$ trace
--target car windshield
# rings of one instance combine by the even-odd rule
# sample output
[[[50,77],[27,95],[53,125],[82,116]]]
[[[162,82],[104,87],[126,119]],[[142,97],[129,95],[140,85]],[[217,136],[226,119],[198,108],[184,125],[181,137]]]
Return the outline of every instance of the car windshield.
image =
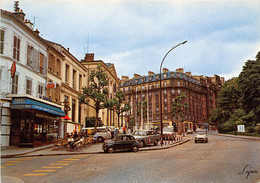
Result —
[[[145,136],[146,134],[146,132],[142,131],[135,131],[133,135],[138,136]]]
[[[206,132],[204,131],[198,131],[197,134],[206,134]]]

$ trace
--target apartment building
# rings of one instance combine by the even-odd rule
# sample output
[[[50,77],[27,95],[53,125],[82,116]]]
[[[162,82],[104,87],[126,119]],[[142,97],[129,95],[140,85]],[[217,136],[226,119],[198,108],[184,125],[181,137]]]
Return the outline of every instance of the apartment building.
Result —
[[[195,130],[196,128],[201,127],[206,128],[209,124],[209,113],[211,109],[216,107],[216,102],[217,94],[223,84],[224,80],[215,74],[214,77],[192,76],[190,72],[184,73],[183,68],[176,69],[176,72],[170,72],[168,69],[164,68],[161,75],[162,81],[162,88],[160,89],[160,75],[153,72],[149,71],[147,76],[142,76],[135,74],[133,78],[123,77],[122,82],[121,90],[123,90],[126,96],[127,100],[131,103],[132,109],[130,113],[130,116],[135,119],[135,128],[144,128],[144,129],[160,127],[161,116],[160,115],[160,90],[162,91],[162,105],[163,123],[164,127],[169,126],[174,126],[177,132],[185,131],[190,128]],[[189,106],[188,110],[184,117],[185,121],[180,124],[178,122],[172,115],[172,105],[176,97],[182,93],[186,93],[186,101]],[[143,101],[147,101],[147,109],[146,114],[142,113],[138,115],[138,107]]]
[[[18,145],[39,146],[45,144],[51,143],[54,137],[57,132],[58,118],[64,116],[64,113],[61,109],[61,105],[55,103],[48,99],[45,88],[47,80],[47,66],[48,50],[49,46],[47,42],[40,37],[38,29],[34,30],[31,22],[25,19],[25,14],[19,8],[17,4],[15,7],[15,12],[12,12],[1,10],[1,21],[0,28],[1,32],[0,65],[0,81],[1,123],[1,146]]]
[[[97,66],[100,65],[107,75],[108,81],[109,81],[108,88],[109,94],[109,98],[112,99],[116,93],[120,80],[117,76],[114,64],[110,63],[105,63],[101,60],[95,60],[94,57],[94,53],[87,53],[85,56],[85,58],[81,60],[81,62],[89,71],[89,73],[93,70],[97,69]],[[116,113],[114,110],[106,109],[108,108],[100,110],[99,115],[100,118],[104,124],[104,125],[109,126],[117,126],[118,128],[118,122],[117,124],[118,118]],[[95,116],[95,110],[92,108],[86,105],[88,113],[88,117],[92,117]],[[88,82],[86,86],[90,86]]]

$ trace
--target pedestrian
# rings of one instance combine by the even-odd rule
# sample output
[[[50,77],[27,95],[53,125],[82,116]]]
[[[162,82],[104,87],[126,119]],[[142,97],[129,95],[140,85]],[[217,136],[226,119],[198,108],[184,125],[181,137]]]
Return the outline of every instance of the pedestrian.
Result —
[[[74,140],[79,137],[77,132],[75,132],[73,136]]]
[[[126,126],[124,126],[123,129],[123,134],[126,134]]]

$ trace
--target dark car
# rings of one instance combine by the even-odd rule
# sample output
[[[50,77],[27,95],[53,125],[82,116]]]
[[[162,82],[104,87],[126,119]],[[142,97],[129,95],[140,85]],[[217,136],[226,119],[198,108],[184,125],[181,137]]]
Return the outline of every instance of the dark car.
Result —
[[[104,151],[105,152],[113,153],[115,151],[129,151],[137,152],[140,146],[140,145],[136,139],[135,140],[134,136],[125,134],[126,135],[120,135],[113,139],[114,140],[109,140],[103,144],[102,148]]]

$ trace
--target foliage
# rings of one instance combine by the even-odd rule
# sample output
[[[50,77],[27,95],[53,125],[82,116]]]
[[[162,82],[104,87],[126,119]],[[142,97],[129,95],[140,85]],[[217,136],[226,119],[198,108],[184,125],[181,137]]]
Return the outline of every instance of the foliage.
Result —
[[[258,52],[256,61],[247,61],[243,69],[238,78],[233,78],[227,81],[223,86],[218,96],[217,104],[217,108],[211,111],[211,115],[210,120],[214,123],[219,125],[219,132],[230,133],[236,133],[236,126],[239,125],[244,124],[246,128],[246,134],[256,134],[258,133],[256,125],[260,122],[260,116],[260,52]]]
[[[178,125],[177,128],[178,133],[180,129],[180,123],[178,122],[183,122],[185,119],[187,112],[187,111],[189,107],[188,103],[186,101],[186,94],[184,93],[182,93],[176,97],[175,100],[172,105],[172,116],[176,118],[177,120]]]
[[[243,109],[248,112],[253,111],[256,117],[257,122],[259,123],[260,121],[260,57],[259,59],[260,51],[257,56],[257,60],[255,61],[248,60],[245,64],[242,71],[239,76],[238,80],[238,84],[240,88],[241,92],[241,101],[243,105]]]
[[[97,70],[91,70],[91,72],[89,76],[89,81],[90,83],[88,87],[86,87],[86,86],[81,89],[83,89],[82,93],[79,97],[79,101],[95,109],[96,113],[95,131],[98,124],[98,116],[99,110],[105,108],[106,104],[108,101],[108,92],[107,87],[108,83],[107,76],[104,70],[101,69],[101,65],[98,65]],[[92,104],[89,99],[90,99],[94,102]]]

